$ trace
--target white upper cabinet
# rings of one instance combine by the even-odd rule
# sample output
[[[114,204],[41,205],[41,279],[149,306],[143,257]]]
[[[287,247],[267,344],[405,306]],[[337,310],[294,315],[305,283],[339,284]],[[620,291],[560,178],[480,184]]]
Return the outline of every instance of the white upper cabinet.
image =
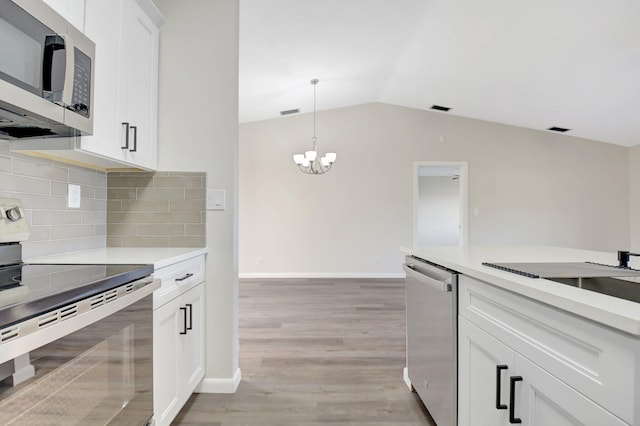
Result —
[[[85,0],[43,0],[46,3],[78,29],[82,32],[84,29],[85,5]]]
[[[139,168],[153,170],[157,168],[157,108],[159,28],[163,21],[163,17],[150,0],[120,0],[116,1],[86,0],[86,15],[85,34],[96,43],[96,66],[94,135],[81,138],[81,149]]]
[[[158,77],[158,27],[136,1],[124,1],[122,11],[120,49],[123,55],[120,59],[119,76],[120,83],[118,109],[120,129],[120,145],[127,161],[145,168],[157,169],[157,99]]]

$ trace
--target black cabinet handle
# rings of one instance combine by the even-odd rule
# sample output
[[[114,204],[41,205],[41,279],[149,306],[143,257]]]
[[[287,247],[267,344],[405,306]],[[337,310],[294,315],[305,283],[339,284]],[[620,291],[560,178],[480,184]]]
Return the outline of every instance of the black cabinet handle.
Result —
[[[175,278],[175,281],[183,281],[193,276],[193,273],[188,273],[183,276],[179,278]]]
[[[509,419],[510,424],[516,424],[523,423],[521,419],[515,417],[515,383],[523,380],[522,376],[510,376],[510,396]]]
[[[132,128],[134,132],[133,147],[133,148],[128,151],[132,152],[136,152],[137,150],[137,126],[131,126],[131,130]]]
[[[122,122],[122,125],[125,126],[125,145],[120,147],[122,148],[120,149],[129,149],[129,141],[130,123],[128,122]]]
[[[183,321],[184,326],[183,331],[182,331],[178,334],[182,335],[186,335],[187,333],[188,328],[187,327],[187,308],[185,307],[179,307],[180,311],[183,311],[184,315],[183,320],[184,318],[184,323]]]
[[[192,312],[193,314],[193,308],[192,304],[186,304],[186,307],[188,307],[189,313],[189,319],[188,326],[185,328],[188,330],[192,330],[192,323],[193,317]]]
[[[501,371],[503,370],[507,370],[509,366],[505,365],[497,365],[496,368],[496,409],[500,410],[508,408],[506,404],[502,404],[501,401]]]

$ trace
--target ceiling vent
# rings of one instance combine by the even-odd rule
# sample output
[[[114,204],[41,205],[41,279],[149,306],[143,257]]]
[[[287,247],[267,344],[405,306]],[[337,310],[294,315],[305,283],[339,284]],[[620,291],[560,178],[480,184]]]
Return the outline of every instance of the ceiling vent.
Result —
[[[549,128],[546,130],[562,133],[569,131],[570,129],[559,127],[554,126]]]
[[[301,112],[300,111],[299,107],[294,109],[280,111],[280,115],[282,116],[289,115],[297,113]]]
[[[451,108],[443,106],[437,105],[432,105],[430,108],[430,109],[435,110],[446,112],[450,110]]]

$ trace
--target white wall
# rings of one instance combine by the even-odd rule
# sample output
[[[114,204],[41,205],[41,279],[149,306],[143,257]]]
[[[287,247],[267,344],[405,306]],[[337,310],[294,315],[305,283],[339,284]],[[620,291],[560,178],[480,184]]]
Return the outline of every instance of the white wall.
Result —
[[[159,170],[205,171],[207,175],[207,188],[226,190],[226,211],[206,211],[206,244],[208,249],[206,283],[206,374],[202,391],[232,391],[238,377],[237,295],[238,258],[237,254],[238,86],[238,0],[156,0],[156,4],[167,20],[161,31],[160,50],[159,125]]]
[[[638,145],[629,149],[630,202],[630,250],[633,252],[640,253],[640,145]]]
[[[479,209],[479,216],[469,215],[469,244],[545,244],[612,251],[629,244],[629,213],[628,148],[540,131],[463,118],[448,114],[376,103],[318,112],[317,133],[320,151],[338,152],[337,162],[327,175],[311,176],[300,173],[292,162],[291,155],[309,148],[312,128],[311,113],[240,125],[240,276],[299,275],[350,275],[401,274],[399,245],[412,245],[412,174],[414,161],[469,161],[469,210]]]
[[[416,220],[418,241],[417,246],[455,246],[460,244],[460,181],[449,176],[419,176],[418,181],[418,207]]]

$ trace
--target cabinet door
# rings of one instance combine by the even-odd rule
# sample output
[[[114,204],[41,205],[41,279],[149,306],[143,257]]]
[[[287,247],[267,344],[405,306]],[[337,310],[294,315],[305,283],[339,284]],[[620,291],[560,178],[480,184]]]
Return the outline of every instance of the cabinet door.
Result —
[[[181,298],[181,306],[186,307],[187,319],[187,327],[186,334],[179,336],[181,341],[180,345],[181,351],[179,358],[181,374],[184,380],[182,392],[182,398],[186,401],[204,376],[204,284],[201,284],[184,294]]]
[[[514,407],[514,416],[521,419],[523,425],[538,426],[546,426],[550,425],[559,426],[591,425],[606,426],[622,426],[627,424],[601,407],[524,357],[516,354],[515,368],[522,381],[515,384],[515,391],[516,401]]]
[[[81,146],[83,150],[89,151],[111,159],[125,161],[125,151],[120,148],[119,133],[122,126],[118,123],[117,104],[116,100],[119,87],[117,70],[121,60],[120,56],[119,35],[121,31],[120,17],[122,13],[122,1],[86,0],[86,18],[85,33],[96,45],[94,99],[94,135],[81,137]]]
[[[125,0],[122,9],[121,51],[123,56],[120,65],[120,99],[119,103],[120,119],[120,141],[123,146],[127,145],[127,135],[129,148],[124,150],[127,160],[140,166],[153,169],[157,168],[157,95],[158,73],[158,46],[159,30],[135,0]],[[127,133],[127,126],[121,123],[129,123],[129,129]]]
[[[509,383],[509,377],[514,374],[515,353],[506,346],[462,317],[459,317],[458,330],[459,334],[458,385],[458,425],[465,426],[508,425]],[[498,404],[503,408],[497,409]]]
[[[183,318],[179,309],[180,299],[178,298],[153,311],[154,325],[153,336],[154,366],[153,364],[154,378],[154,415],[158,426],[168,425],[182,407],[179,403],[179,390],[182,378],[177,368],[181,350],[176,344]]]
[[[78,29],[84,32],[85,19],[85,0],[44,0],[46,3]]]

